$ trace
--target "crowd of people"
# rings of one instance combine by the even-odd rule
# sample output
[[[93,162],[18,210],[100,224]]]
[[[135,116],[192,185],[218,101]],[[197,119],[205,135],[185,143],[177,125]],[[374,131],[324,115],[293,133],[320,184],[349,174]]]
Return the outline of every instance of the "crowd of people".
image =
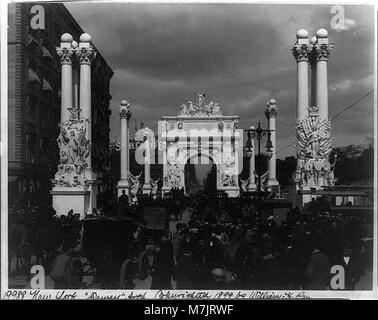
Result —
[[[22,275],[30,276],[30,269],[33,264],[38,264],[43,265],[47,274],[53,269],[55,258],[64,252],[72,254],[75,250],[79,251],[78,244],[82,227],[82,221],[80,221],[80,215],[71,210],[65,215],[58,217],[52,207],[44,203],[32,207],[24,205],[20,202],[13,202],[8,209],[8,264],[9,274],[10,278]]]
[[[94,282],[103,288],[135,288],[136,283],[152,277],[150,289],[199,289],[262,289],[321,290],[332,289],[330,282],[332,276],[331,268],[336,265],[343,266],[345,273],[345,289],[369,289],[372,266],[373,253],[372,242],[367,240],[372,234],[372,216],[360,215],[331,214],[327,212],[303,213],[296,209],[289,209],[278,221],[271,208],[257,207],[252,199],[213,197],[199,194],[186,197],[181,191],[175,191],[164,198],[154,199],[150,197],[141,198],[137,204],[130,205],[126,194],[121,195],[118,205],[111,210],[97,211],[82,221],[73,211],[58,218],[52,208],[45,206],[25,208],[16,204],[9,207],[9,264],[16,264],[15,271],[28,272],[34,255],[34,263],[42,264],[54,280],[56,288],[83,288],[84,266],[81,261],[85,258],[95,276]],[[165,230],[151,230],[140,215],[141,209],[152,206],[165,208],[167,213],[167,225]],[[83,235],[94,231],[91,239],[104,238],[100,244],[91,251],[82,243]],[[95,228],[86,227],[88,220],[99,220]],[[111,219],[112,223],[105,223],[106,219]]]
[[[206,282],[218,279],[215,285],[241,289],[324,289],[329,288],[331,275],[330,270],[332,265],[344,265],[346,272],[346,288],[353,289],[360,278],[372,265],[372,248],[361,239],[372,234],[372,221],[365,216],[347,216],[340,214],[331,216],[326,211],[315,214],[303,214],[297,209],[289,210],[286,216],[278,224],[273,214],[269,214],[262,218],[261,212],[256,211],[255,206],[237,199],[227,198],[217,201],[209,201],[205,198],[191,200],[190,219],[187,223],[178,225],[178,234],[173,242],[178,269],[182,271],[178,278],[183,280],[183,285],[178,282],[178,286],[184,288],[191,284],[191,288],[210,287]],[[188,267],[209,275],[209,269],[215,277],[201,277],[201,272],[188,272]]]

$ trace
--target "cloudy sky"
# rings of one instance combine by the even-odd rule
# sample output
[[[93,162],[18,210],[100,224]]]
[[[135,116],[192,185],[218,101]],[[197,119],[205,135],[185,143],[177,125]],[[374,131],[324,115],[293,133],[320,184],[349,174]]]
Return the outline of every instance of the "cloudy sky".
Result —
[[[345,21],[343,30],[333,30],[330,24],[332,17],[331,6],[321,5],[195,4],[116,4],[102,3],[92,4],[69,3],[67,7],[85,31],[91,34],[95,45],[114,71],[111,87],[112,102],[111,140],[119,139],[119,125],[118,106],[120,100],[127,99],[132,105],[133,117],[155,130],[161,115],[177,115],[181,104],[194,99],[194,93],[199,90],[205,91],[208,99],[220,103],[224,115],[240,115],[240,128],[247,128],[261,121],[265,125],[264,109],[266,101],[271,97],[277,98],[280,113],[277,119],[277,151],[295,140],[294,130],[296,103],[296,64],[291,52],[297,29],[306,28],[312,36],[320,28],[326,28],[334,48],[329,61],[328,75],[329,85],[329,111],[331,116],[336,114],[374,88],[373,63],[374,34],[373,30],[374,12],[372,7],[345,6]],[[367,143],[373,135],[373,96],[372,94],[336,119],[333,131],[336,146],[354,143]],[[294,147],[288,147],[278,154],[279,159],[294,154]]]

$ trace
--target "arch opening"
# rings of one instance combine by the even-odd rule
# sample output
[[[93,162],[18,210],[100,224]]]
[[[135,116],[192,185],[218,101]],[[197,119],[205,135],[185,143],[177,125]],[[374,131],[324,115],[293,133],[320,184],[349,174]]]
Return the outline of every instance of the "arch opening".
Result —
[[[184,168],[185,184],[185,191],[187,195],[194,194],[200,192],[209,193],[213,192],[217,190],[217,168],[216,164],[213,159],[209,156],[205,154],[197,154],[188,158]]]

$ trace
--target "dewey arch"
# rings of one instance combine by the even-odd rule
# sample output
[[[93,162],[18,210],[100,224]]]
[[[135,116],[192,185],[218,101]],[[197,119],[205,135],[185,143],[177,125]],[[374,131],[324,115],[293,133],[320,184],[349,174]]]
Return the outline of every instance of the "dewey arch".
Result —
[[[173,188],[184,189],[186,194],[185,175],[185,166],[189,159],[197,157],[206,157],[212,160],[217,169],[216,176],[216,189],[225,191],[231,197],[235,197],[239,195],[238,177],[242,163],[242,144],[243,135],[242,130],[238,129],[239,120],[239,116],[226,116],[222,114],[219,104],[211,101],[207,103],[205,97],[205,93],[198,93],[196,102],[189,101],[188,105],[183,104],[177,116],[163,116],[159,124],[159,141],[162,146],[163,158],[163,186],[162,190],[163,194],[169,191]]]

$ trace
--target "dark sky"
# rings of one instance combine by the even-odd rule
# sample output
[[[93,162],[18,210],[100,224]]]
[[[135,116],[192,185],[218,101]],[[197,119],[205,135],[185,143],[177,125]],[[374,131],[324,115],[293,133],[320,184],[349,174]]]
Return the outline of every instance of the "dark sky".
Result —
[[[247,128],[261,121],[265,125],[264,109],[268,98],[275,97],[279,105],[279,114],[277,120],[277,151],[295,140],[296,80],[296,64],[291,52],[297,29],[306,28],[312,37],[318,28],[326,28],[334,48],[329,61],[328,75],[329,85],[329,108],[330,116],[334,115],[369,91],[374,88],[373,58],[374,38],[374,9],[370,6],[344,6],[346,21],[344,30],[334,30],[330,27],[331,7],[327,5],[207,4],[146,4],[106,3],[88,4],[70,3],[67,7],[85,31],[92,35],[93,42],[115,72],[111,85],[112,102],[111,140],[119,139],[119,123],[118,108],[120,99],[126,99],[131,103],[133,115],[139,125],[141,121],[152,129],[156,129],[158,120],[164,115],[177,115],[181,104],[194,99],[194,93],[199,90],[205,91],[208,99],[220,103],[224,115],[240,115],[240,128]],[[374,132],[373,112],[374,104],[373,94],[335,120],[333,127],[334,145],[345,145],[353,143],[366,143],[372,139]],[[294,148],[290,147],[277,154],[279,158],[294,154]],[[130,121],[134,129],[134,119]]]

